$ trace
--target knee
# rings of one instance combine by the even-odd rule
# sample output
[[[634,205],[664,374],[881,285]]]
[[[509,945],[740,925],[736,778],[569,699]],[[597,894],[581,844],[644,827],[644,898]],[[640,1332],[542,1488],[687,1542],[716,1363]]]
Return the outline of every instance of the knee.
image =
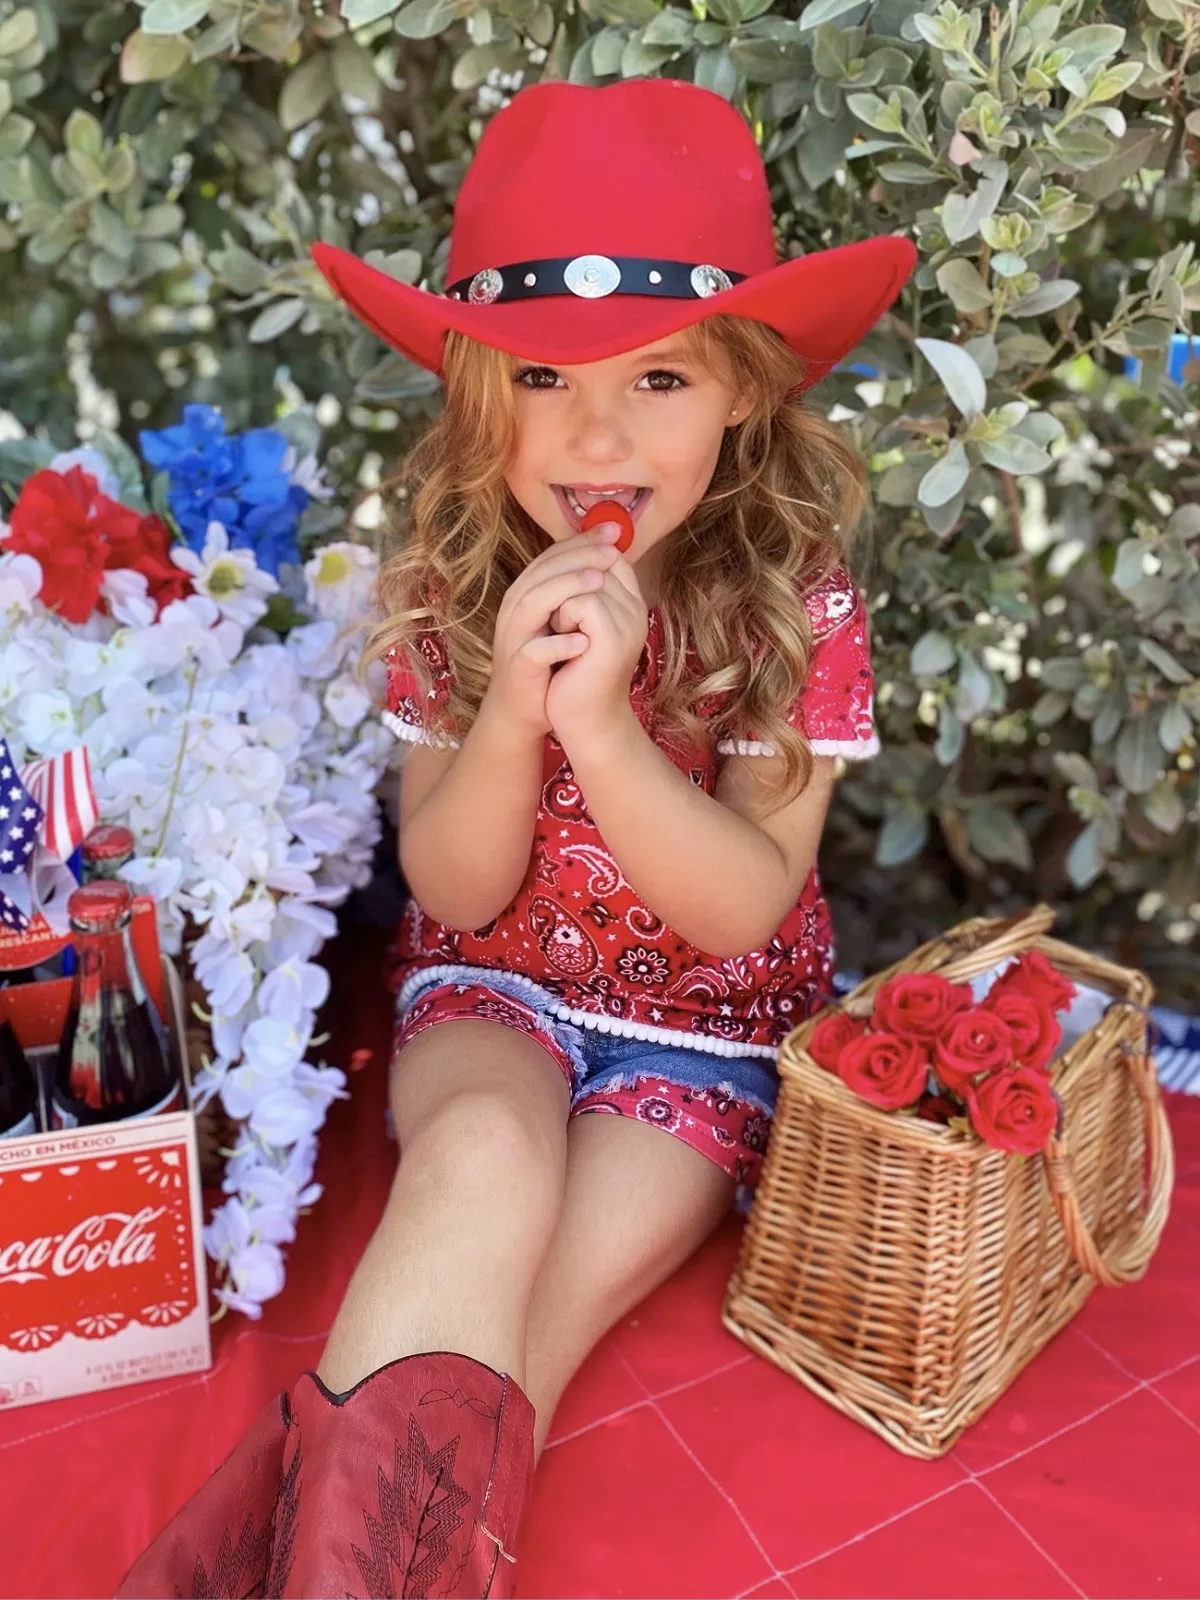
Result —
[[[491,1184],[498,1175],[514,1189],[543,1190],[560,1197],[565,1173],[565,1130],[546,1125],[545,1119],[513,1097],[483,1088],[471,1088],[448,1096],[420,1122],[409,1129],[401,1141],[402,1158],[427,1161],[444,1169],[449,1166]]]

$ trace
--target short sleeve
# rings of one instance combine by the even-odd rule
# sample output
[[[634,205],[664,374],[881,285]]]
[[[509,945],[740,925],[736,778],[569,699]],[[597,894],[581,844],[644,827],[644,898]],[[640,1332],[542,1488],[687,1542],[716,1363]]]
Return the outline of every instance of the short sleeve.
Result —
[[[460,742],[439,729],[440,715],[449,698],[451,683],[451,669],[444,641],[439,634],[430,632],[420,636],[413,646],[425,663],[431,679],[430,690],[424,690],[416,671],[406,663],[399,651],[393,649],[386,657],[388,676],[385,708],[381,715],[386,726],[402,741],[444,748],[458,748]]]
[[[806,685],[788,710],[787,721],[807,738],[815,755],[841,756],[850,761],[870,759],[880,751],[873,711],[874,681],[870,658],[869,623],[865,604],[845,567],[839,565],[824,581],[806,595],[804,601],[812,629],[813,646]],[[718,743],[718,754],[775,755],[775,747],[759,741],[727,739]]]

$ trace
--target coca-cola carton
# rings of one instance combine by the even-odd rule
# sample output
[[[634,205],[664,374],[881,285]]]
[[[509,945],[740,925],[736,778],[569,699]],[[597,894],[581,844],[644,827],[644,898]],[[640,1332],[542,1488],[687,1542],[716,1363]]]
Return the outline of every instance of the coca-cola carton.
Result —
[[[207,1283],[201,1235],[202,1208],[194,1114],[180,1111],[0,1140],[0,1408],[206,1369],[211,1363]],[[8,1018],[32,1064],[54,1052],[70,1000],[69,979],[0,988],[0,1018]],[[153,905],[139,906],[132,931],[148,986],[163,1003],[172,1045],[186,1080],[183,989],[174,965],[158,954]]]

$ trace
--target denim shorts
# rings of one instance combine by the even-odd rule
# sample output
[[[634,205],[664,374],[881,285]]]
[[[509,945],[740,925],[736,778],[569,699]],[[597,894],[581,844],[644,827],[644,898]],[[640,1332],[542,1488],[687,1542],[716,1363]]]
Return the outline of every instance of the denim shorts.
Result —
[[[393,1045],[397,1051],[423,1030],[449,1020],[485,1020],[516,1029],[535,1041],[560,1067],[570,1092],[570,1117],[592,1112],[632,1117],[658,1127],[691,1146],[726,1171],[743,1190],[752,1190],[759,1176],[780,1083],[773,1062],[763,1057],[719,1055],[702,1049],[656,1043],[566,1022],[553,1013],[554,995],[522,976],[466,965],[450,970],[440,967],[423,984],[416,975],[402,986]]]

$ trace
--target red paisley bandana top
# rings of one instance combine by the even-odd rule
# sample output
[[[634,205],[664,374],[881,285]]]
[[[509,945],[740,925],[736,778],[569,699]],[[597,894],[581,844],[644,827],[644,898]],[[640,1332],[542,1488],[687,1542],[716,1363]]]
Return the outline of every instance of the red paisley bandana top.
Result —
[[[783,1038],[831,991],[832,959],[830,918],[815,866],[794,905],[767,946],[744,956],[720,959],[689,944],[638,898],[596,828],[561,746],[551,735],[545,741],[543,784],[529,869],[515,899],[495,920],[468,934],[433,922],[411,898],[394,942],[392,980],[401,1000],[445,969],[448,980],[464,967],[490,969],[534,984],[552,998],[552,1013],[577,1025],[727,1055],[774,1056]],[[867,613],[847,570],[840,566],[805,598],[814,640],[807,682],[787,720],[807,737],[815,753],[861,760],[877,753]],[[457,742],[435,730],[450,681],[447,656],[436,634],[428,634],[419,646],[434,675],[433,691],[424,702],[416,677],[390,662],[386,723],[401,740],[450,746]],[[656,739],[675,765],[711,796],[724,757],[774,754],[771,746],[752,740],[718,742],[712,753],[681,751],[670,741]],[[632,708],[652,738],[649,703],[663,663],[662,616],[650,610],[647,643],[631,684]]]

